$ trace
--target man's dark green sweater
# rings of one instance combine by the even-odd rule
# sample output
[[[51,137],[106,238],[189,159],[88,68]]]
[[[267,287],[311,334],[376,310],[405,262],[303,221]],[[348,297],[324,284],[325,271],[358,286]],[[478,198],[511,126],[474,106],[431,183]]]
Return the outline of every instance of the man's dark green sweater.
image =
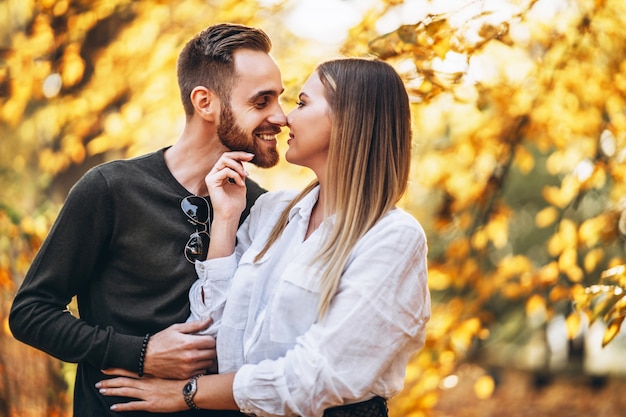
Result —
[[[172,176],[164,161],[164,149],[148,155],[129,160],[110,162],[91,169],[72,188],[57,219],[30,268],[15,298],[10,315],[11,330],[16,338],[64,361],[78,363],[74,401],[74,416],[98,416],[119,415],[108,408],[121,399],[101,396],[94,385],[105,377],[99,370],[109,368],[124,368],[136,372],[144,334],[153,334],[175,323],[184,323],[189,314],[188,290],[196,278],[194,266],[184,257],[184,246],[197,227],[189,221],[180,206],[181,199],[191,194]],[[247,215],[252,204],[265,190],[248,180],[248,204],[242,218]],[[80,319],[71,315],[66,307],[76,295]],[[193,415],[190,411],[179,415]]]

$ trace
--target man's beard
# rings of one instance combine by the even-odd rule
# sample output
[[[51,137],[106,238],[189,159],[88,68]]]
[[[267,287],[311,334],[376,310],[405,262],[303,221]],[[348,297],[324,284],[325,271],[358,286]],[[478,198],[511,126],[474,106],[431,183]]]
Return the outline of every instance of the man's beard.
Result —
[[[237,125],[231,108],[229,104],[223,104],[221,110],[220,123],[217,129],[218,137],[223,145],[234,151],[244,151],[256,155],[250,162],[261,168],[269,168],[275,166],[279,160],[279,155],[276,147],[259,146],[255,137],[247,134]]]

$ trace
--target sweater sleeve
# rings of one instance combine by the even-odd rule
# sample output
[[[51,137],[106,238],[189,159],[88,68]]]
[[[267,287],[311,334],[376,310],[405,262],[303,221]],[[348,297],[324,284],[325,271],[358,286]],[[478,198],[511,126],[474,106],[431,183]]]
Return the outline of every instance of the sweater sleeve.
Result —
[[[135,372],[143,337],[119,334],[112,327],[94,326],[71,314],[67,307],[73,297],[88,291],[100,258],[110,241],[112,226],[112,203],[106,180],[97,169],[92,169],[72,188],[55,222],[32,264],[14,299],[9,318],[10,328],[15,338],[66,362],[86,362],[100,369],[118,366]]]

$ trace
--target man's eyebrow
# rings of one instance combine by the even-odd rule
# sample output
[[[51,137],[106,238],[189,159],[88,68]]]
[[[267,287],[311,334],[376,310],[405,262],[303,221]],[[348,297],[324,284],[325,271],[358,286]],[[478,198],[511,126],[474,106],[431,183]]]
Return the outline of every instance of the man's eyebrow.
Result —
[[[273,90],[264,90],[260,91],[253,95],[250,99],[251,102],[254,101],[259,98],[266,96],[278,97],[279,96],[284,92],[284,88],[279,91]]]

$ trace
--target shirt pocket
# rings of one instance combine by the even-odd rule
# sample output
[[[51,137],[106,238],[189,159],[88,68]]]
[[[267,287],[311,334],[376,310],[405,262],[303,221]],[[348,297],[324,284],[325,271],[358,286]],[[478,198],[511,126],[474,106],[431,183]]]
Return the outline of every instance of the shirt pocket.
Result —
[[[272,342],[294,344],[297,337],[303,335],[318,319],[318,306],[320,298],[320,279],[322,272],[316,267],[299,263],[293,263],[288,265],[280,277],[270,308],[269,334]]]

